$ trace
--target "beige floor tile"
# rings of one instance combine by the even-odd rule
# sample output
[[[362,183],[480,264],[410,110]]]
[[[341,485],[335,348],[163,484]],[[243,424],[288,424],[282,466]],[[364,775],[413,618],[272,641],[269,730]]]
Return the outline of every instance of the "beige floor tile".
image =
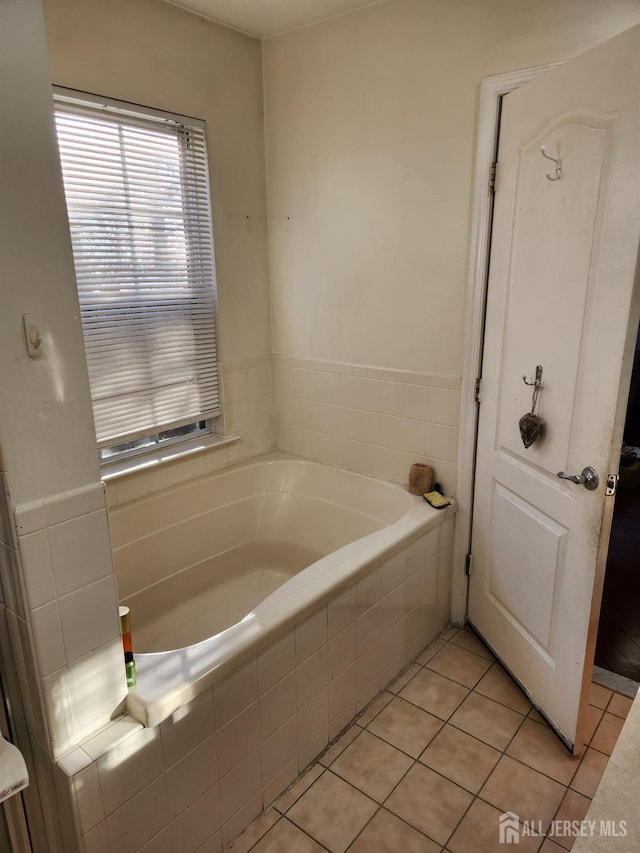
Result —
[[[355,725],[351,725],[327,750],[318,760],[323,765],[326,767],[330,766],[335,759],[346,749],[361,732],[360,726]]]
[[[315,839],[335,853],[343,853],[359,833],[378,808],[376,803],[333,773],[327,770],[302,796],[287,812],[287,817]]]
[[[451,724],[498,749],[504,750],[523,721],[524,717],[516,712],[490,699],[475,693],[471,693],[449,720]]]
[[[387,686],[386,690],[393,694],[398,694],[421,669],[420,665],[413,663],[404,670]]]
[[[321,764],[316,764],[311,767],[282,794],[280,798],[276,800],[273,807],[284,814],[297,800],[316,780],[322,773],[324,769]]]
[[[614,693],[607,707],[606,711],[624,719],[626,718],[633,702],[633,699],[618,693]]]
[[[367,707],[357,720],[357,724],[362,727],[366,727],[375,717],[393,698],[393,693],[385,691],[377,696]]]
[[[555,818],[548,836],[559,845],[567,850],[571,849],[577,836],[577,832],[573,831],[573,824],[583,820],[591,801],[590,799],[570,789],[566,795]],[[569,832],[564,832],[567,827],[566,822],[571,825]]]
[[[528,715],[529,718],[537,722],[546,724],[546,720],[542,715],[536,708],[532,707]]]
[[[452,638],[450,642],[487,659],[491,661],[495,660],[494,656],[491,652],[478,636],[474,632],[469,629],[462,629]]]
[[[520,836],[517,846],[512,847],[500,842],[499,831],[501,812],[481,800],[476,799],[456,830],[453,836],[448,843],[447,848],[452,853],[501,853],[506,850],[512,849],[522,853],[536,853],[542,840],[538,837],[526,836]]]
[[[495,663],[475,687],[475,691],[504,705],[522,714],[527,714],[531,709],[531,704],[526,696],[500,664]]]
[[[247,853],[267,832],[281,817],[280,813],[271,808],[264,812],[250,824],[248,828],[233,842],[230,848],[230,853]]]
[[[589,747],[584,754],[582,760],[572,781],[570,787],[587,797],[593,797],[608,761],[608,756]]]
[[[608,755],[612,752],[624,722],[625,721],[621,718],[605,712],[591,741],[590,746],[595,749]]]
[[[437,733],[443,724],[440,719],[397,696],[390,704],[386,706],[368,726],[368,730],[384,740],[415,758],[419,756]]]
[[[252,849],[252,853],[293,853],[322,853],[323,849],[319,844],[283,817],[278,822],[274,827],[270,829]],[[235,853],[235,848],[231,847],[231,853]]]
[[[440,844],[445,844],[473,799],[471,794],[418,762],[411,769],[390,796],[385,804],[387,808]]]
[[[445,641],[439,637],[430,642],[416,659],[417,663],[424,666],[439,650],[445,646]]]
[[[422,669],[400,693],[401,697],[444,720],[448,719],[469,693],[468,689],[457,683],[429,669]]]
[[[586,726],[584,736],[584,743],[588,745],[592,738],[604,713],[603,710],[591,705],[587,705],[587,713]]]
[[[367,731],[363,731],[359,737],[341,753],[331,766],[332,771],[378,802],[382,802],[388,795],[413,763],[413,759],[404,753]]]
[[[439,853],[440,845],[435,843],[387,810],[382,808],[374,816],[350,848],[348,853]]]
[[[567,789],[559,783],[507,756],[504,755],[480,792],[480,797],[503,812],[511,811],[515,813],[521,821],[541,822],[545,832],[551,821],[557,811]]]
[[[478,792],[499,760],[501,754],[492,747],[449,725],[445,725],[432,741],[421,756],[420,761],[462,787],[473,793]]]
[[[540,849],[540,853],[564,853],[564,848],[560,846],[555,842],[549,839],[545,839],[544,843]]]
[[[572,779],[580,763],[580,758],[573,756],[554,733],[549,726],[526,719],[509,745],[506,754],[549,776],[564,785],[568,785]]]
[[[612,695],[612,691],[592,681],[590,692],[589,704],[593,705],[598,708],[605,709]]]
[[[470,688],[474,687],[491,666],[491,662],[485,658],[454,644],[453,639],[427,663],[427,668]]]

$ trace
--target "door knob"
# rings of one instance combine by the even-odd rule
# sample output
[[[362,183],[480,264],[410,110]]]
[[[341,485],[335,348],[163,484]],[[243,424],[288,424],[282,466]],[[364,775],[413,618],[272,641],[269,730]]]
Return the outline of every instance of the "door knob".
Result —
[[[583,469],[580,475],[569,475],[563,472],[558,472],[557,477],[563,479],[568,480],[574,483],[583,485],[588,490],[594,490],[598,488],[599,482],[599,476],[593,467],[588,466]]]

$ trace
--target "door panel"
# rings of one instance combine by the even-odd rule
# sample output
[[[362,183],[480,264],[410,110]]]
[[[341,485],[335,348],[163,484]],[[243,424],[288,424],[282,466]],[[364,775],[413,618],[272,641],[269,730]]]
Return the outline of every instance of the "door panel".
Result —
[[[575,741],[584,667],[589,620],[604,509],[604,482],[607,474],[640,234],[640,171],[637,160],[640,147],[640,30],[639,26],[505,96],[502,113],[486,319],[472,539],[473,563],[469,594],[469,618],[570,745]],[[546,420],[544,436],[528,449],[522,443],[517,422],[532,406],[532,389],[522,378],[533,379],[537,364],[544,368],[536,412]],[[557,477],[559,471],[579,474],[587,464],[597,468],[602,484],[595,492]],[[562,162],[560,179],[554,181],[555,165],[541,154],[541,146]]]

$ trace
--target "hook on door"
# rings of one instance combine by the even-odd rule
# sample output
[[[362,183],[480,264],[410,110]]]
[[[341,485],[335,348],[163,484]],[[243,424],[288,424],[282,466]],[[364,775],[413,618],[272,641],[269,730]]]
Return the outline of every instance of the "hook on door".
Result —
[[[542,145],[540,151],[543,156],[547,159],[555,163],[555,177],[548,173],[546,175],[547,179],[551,181],[556,181],[560,179],[562,172],[562,160],[553,157],[547,153],[546,146]]]

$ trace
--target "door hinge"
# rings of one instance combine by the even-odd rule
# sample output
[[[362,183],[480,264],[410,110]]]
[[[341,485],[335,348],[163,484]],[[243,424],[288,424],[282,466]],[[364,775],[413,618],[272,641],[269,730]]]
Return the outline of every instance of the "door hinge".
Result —
[[[482,378],[477,376],[475,384],[475,400],[476,404],[481,402],[480,398],[480,394]]]
[[[467,576],[471,574],[472,556],[470,552],[466,557],[465,569],[465,573]]]
[[[497,163],[498,162],[494,162],[490,167],[489,180],[489,193],[495,193],[496,189]]]

